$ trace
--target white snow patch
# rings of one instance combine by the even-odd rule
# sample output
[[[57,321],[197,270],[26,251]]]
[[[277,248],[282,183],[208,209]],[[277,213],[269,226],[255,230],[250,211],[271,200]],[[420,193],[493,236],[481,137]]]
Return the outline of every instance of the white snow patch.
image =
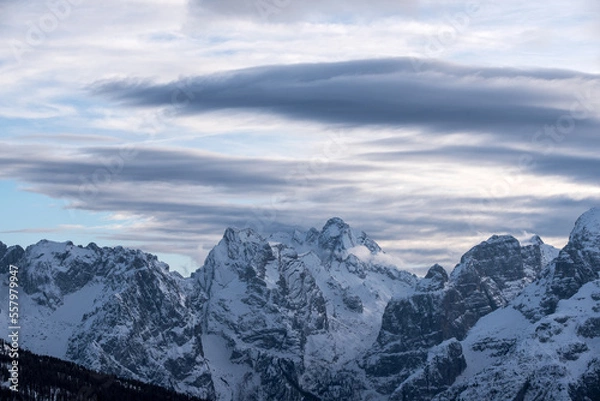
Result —
[[[480,372],[487,367],[494,363],[494,359],[491,355],[493,350],[478,351],[472,350],[475,344],[481,342],[485,342],[489,339],[496,341],[512,341],[519,342],[526,334],[526,330],[532,325],[520,312],[511,307],[507,307],[498,310],[481,318],[473,328],[469,332],[467,337],[461,342],[467,366],[464,372],[457,379],[456,383],[465,378],[469,378]]]
[[[202,341],[205,357],[210,369],[218,401],[230,401],[237,400],[240,395],[237,392],[237,387],[241,378],[251,371],[250,367],[243,365],[232,363],[229,358],[232,351],[227,345],[226,340],[218,335],[206,334],[202,336]]]

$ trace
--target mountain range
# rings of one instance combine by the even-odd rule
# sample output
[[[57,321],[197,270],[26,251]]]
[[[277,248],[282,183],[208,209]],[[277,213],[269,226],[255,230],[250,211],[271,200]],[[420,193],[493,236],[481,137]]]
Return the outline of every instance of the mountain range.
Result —
[[[153,255],[121,247],[77,246],[70,242],[59,243],[43,240],[26,248],[0,243],[0,329],[8,328],[9,265],[18,266],[21,347],[33,352],[74,362],[94,371],[153,384],[193,396],[220,401],[323,401],[580,400],[600,400],[600,208],[594,208],[583,214],[576,222],[566,246],[560,250],[544,243],[537,235],[522,243],[510,235],[495,235],[470,249],[450,272],[435,263],[422,279],[398,268],[372,238],[334,217],[320,229],[298,230],[265,236],[250,229],[227,228],[220,242],[211,251],[202,266],[188,278],[172,271]]]

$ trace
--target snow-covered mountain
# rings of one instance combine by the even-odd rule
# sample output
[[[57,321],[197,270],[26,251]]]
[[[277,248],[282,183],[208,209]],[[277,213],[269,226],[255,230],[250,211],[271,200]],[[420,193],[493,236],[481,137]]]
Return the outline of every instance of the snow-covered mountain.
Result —
[[[579,218],[563,251],[544,244],[537,235],[525,244],[510,236],[493,236],[467,252],[449,275],[442,266],[434,265],[423,279],[393,267],[377,243],[338,218],[330,219],[321,230],[294,231],[265,237],[249,229],[227,229],[202,266],[190,277],[181,277],[151,255],[122,248],[77,247],[70,243],[40,242],[25,249],[0,245],[1,294],[8,294],[8,264],[18,265],[21,288],[22,346],[33,351],[70,360],[100,371],[154,383],[205,398],[224,400],[332,401],[341,400],[573,400],[600,399],[600,209],[592,209]],[[5,302],[1,303],[0,326],[8,328]]]
[[[209,399],[214,397],[211,376],[203,356],[202,346],[198,333],[202,326],[189,306],[181,275],[167,271],[168,266],[152,255],[119,247],[113,248],[100,248],[92,243],[86,247],[74,246],[71,242],[59,243],[42,241],[23,250],[20,246],[7,247],[0,243],[0,274],[2,278],[1,293],[4,299],[8,297],[8,268],[10,263],[18,267],[19,290],[20,346],[34,352],[70,360],[91,369],[161,385]],[[8,326],[7,300],[1,304],[0,324],[4,331]]]
[[[479,320],[463,342],[467,368],[448,390],[438,395],[435,400],[483,399],[490,400],[600,400],[600,209],[596,208],[585,213],[577,220],[568,243],[553,261],[545,267],[536,281],[530,285],[507,306]]]
[[[393,295],[411,294],[417,281],[416,277],[386,264],[379,246],[364,233],[355,231],[340,219],[335,218],[328,221],[322,230],[296,231],[290,234],[279,234],[266,240],[251,230],[227,230],[222,240],[210,253],[203,268],[196,273],[193,297],[198,300],[197,309],[202,311],[204,348],[220,400],[256,399],[281,400],[324,399],[352,400],[362,394],[354,387],[362,382],[355,378],[364,373],[357,364],[360,355],[370,348],[377,337],[384,309]]]

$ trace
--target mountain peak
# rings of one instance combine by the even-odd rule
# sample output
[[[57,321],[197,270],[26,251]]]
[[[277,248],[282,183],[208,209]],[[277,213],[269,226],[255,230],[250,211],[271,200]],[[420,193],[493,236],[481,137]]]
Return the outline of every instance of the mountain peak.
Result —
[[[476,260],[492,258],[494,254],[500,254],[509,249],[514,252],[520,252],[520,248],[521,246],[518,240],[514,237],[510,235],[492,235],[491,237],[470,249],[470,250],[461,257],[461,264],[465,264],[474,259]]]
[[[333,217],[328,220],[321,231],[321,235],[327,237],[334,238],[338,238],[345,233],[351,230],[351,227],[342,219],[338,217]]]
[[[449,278],[448,274],[442,266],[436,263],[429,269],[425,277],[419,281],[415,289],[419,292],[429,292],[443,289],[446,282],[448,282]]]
[[[323,230],[325,230],[329,227],[331,226],[344,227],[348,227],[348,225],[342,218],[338,217],[333,217],[329,219],[324,226]]]
[[[540,236],[536,234],[535,234],[530,237],[525,239],[520,240],[521,245],[524,246],[539,246],[544,245],[544,243]]]
[[[448,281],[448,277],[447,273],[444,268],[440,265],[436,263],[429,269],[425,277],[425,278],[429,279],[437,276],[441,277],[444,282]]]
[[[570,236],[570,242],[575,242],[589,244],[600,244],[600,207],[595,207],[582,214],[577,220]]]
[[[18,245],[14,246],[8,246],[0,241],[0,273],[4,273],[8,271],[9,265],[13,264],[17,264],[18,261],[24,253],[24,249]]]
[[[599,230],[600,230],[600,207],[593,207],[586,212],[581,215],[575,223],[576,227],[580,225],[592,226]]]
[[[250,228],[238,229],[230,227],[225,230],[223,236],[223,240],[226,244],[247,243],[264,243],[265,239],[260,235]]]
[[[333,217],[327,221],[319,235],[318,240],[319,247],[325,251],[330,253],[337,259],[342,260],[346,258],[349,249],[359,246],[365,246],[371,254],[376,254],[382,250],[376,242],[368,237],[364,231],[357,232],[339,217]]]
[[[349,225],[340,218],[335,217],[328,220],[320,233],[318,241],[320,247],[326,250],[336,252],[346,250],[357,245],[357,239]]]
[[[101,250],[101,249],[96,243],[92,242],[91,242],[84,248],[95,252],[100,252]]]
[[[600,268],[600,208],[592,208],[578,218],[570,235],[569,242],[560,252],[555,261],[555,265],[550,285],[550,291],[543,302],[546,313],[554,313],[560,299],[566,299],[572,297],[585,283],[597,279]]]
[[[485,241],[488,244],[509,243],[513,243],[516,241],[518,242],[514,236],[506,234],[502,235],[493,235]]]

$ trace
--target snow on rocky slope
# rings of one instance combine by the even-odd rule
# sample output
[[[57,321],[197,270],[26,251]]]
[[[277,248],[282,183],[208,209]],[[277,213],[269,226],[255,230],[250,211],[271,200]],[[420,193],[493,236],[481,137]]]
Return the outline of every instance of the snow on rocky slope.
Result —
[[[168,272],[167,266],[152,255],[119,247],[113,248],[100,248],[92,243],[86,247],[74,246],[71,242],[61,243],[42,241],[26,248],[0,246],[1,294],[8,294],[8,264],[19,266],[20,345],[33,352],[70,360],[89,368],[129,378],[141,380],[187,392],[206,398],[214,397],[211,377],[203,357],[202,345],[197,335],[200,326],[187,303],[187,295],[182,291],[181,276]],[[0,326],[4,331],[9,327],[4,301],[1,305]]]
[[[429,389],[414,389],[424,381],[414,377],[414,372],[422,369],[435,370],[441,367],[431,365],[431,352],[447,352],[457,359],[444,368],[445,376],[436,384],[438,392],[448,386],[462,371],[464,364],[460,342],[446,342],[446,349],[439,348],[445,340],[463,340],[480,318],[508,304],[528,283],[532,282],[543,268],[542,250],[547,248],[539,239],[523,247],[513,236],[493,236],[465,253],[449,277],[441,266],[434,265],[416,287],[416,292],[408,297],[395,297],[387,306],[383,315],[381,329],[376,342],[366,356],[364,365],[373,386],[382,394],[391,394],[391,399],[429,399],[432,393],[430,380],[425,380]],[[415,392],[427,394],[422,398],[415,398]]]
[[[449,275],[442,266],[434,265],[421,280],[388,264],[381,248],[363,232],[356,231],[339,218],[330,219],[321,230],[313,229],[264,236],[249,229],[227,229],[200,269],[188,278],[181,277],[151,255],[122,248],[77,247],[72,244],[43,241],[26,249],[0,244],[0,274],[5,295],[8,263],[20,266],[23,346],[37,352],[69,359],[92,368],[150,382],[208,398],[224,400],[332,401],[343,400],[578,400],[600,400],[600,209],[591,209],[578,220],[565,248],[559,252],[536,236],[523,244],[511,236],[493,236],[467,252]],[[8,327],[3,301],[0,324]]]
[[[363,233],[356,232],[340,219],[330,219],[320,232],[313,228],[305,233],[297,231],[291,235],[279,234],[267,240],[251,230],[227,230],[221,242],[209,255],[203,269],[197,272],[197,298],[206,297],[201,303],[205,325],[203,340],[206,345],[207,355],[214,377],[225,378],[215,382],[220,400],[255,399],[283,400],[322,399],[357,399],[355,374],[360,374],[355,361],[376,339],[383,310],[393,294],[410,294],[417,280],[414,276],[377,262],[381,248]],[[244,380],[240,383],[239,376],[243,374]],[[362,260],[357,255],[367,255]]]
[[[19,266],[22,346],[35,352],[71,360],[93,369],[154,383],[207,398],[230,399],[302,399],[313,391],[331,399],[341,398],[353,376],[346,373],[348,365],[356,369],[355,358],[371,345],[377,335],[383,310],[393,294],[411,293],[418,278],[385,263],[379,246],[364,233],[355,231],[340,219],[331,219],[321,231],[312,228],[306,232],[280,233],[266,239],[249,229],[227,229],[221,241],[208,256],[204,266],[187,279],[168,271],[168,267],[149,254],[122,248],[100,248],[93,244],[83,247],[67,243],[42,241],[25,249],[0,245],[0,273],[5,295],[9,263]],[[2,308],[0,324],[8,328],[6,311]]]
[[[438,395],[434,400],[467,400],[471,399],[502,400],[600,400],[600,209],[595,208],[585,213],[577,220],[568,243],[554,260],[542,271],[538,280],[529,286],[506,307],[480,319],[462,343],[467,367],[465,371],[448,390]]]

